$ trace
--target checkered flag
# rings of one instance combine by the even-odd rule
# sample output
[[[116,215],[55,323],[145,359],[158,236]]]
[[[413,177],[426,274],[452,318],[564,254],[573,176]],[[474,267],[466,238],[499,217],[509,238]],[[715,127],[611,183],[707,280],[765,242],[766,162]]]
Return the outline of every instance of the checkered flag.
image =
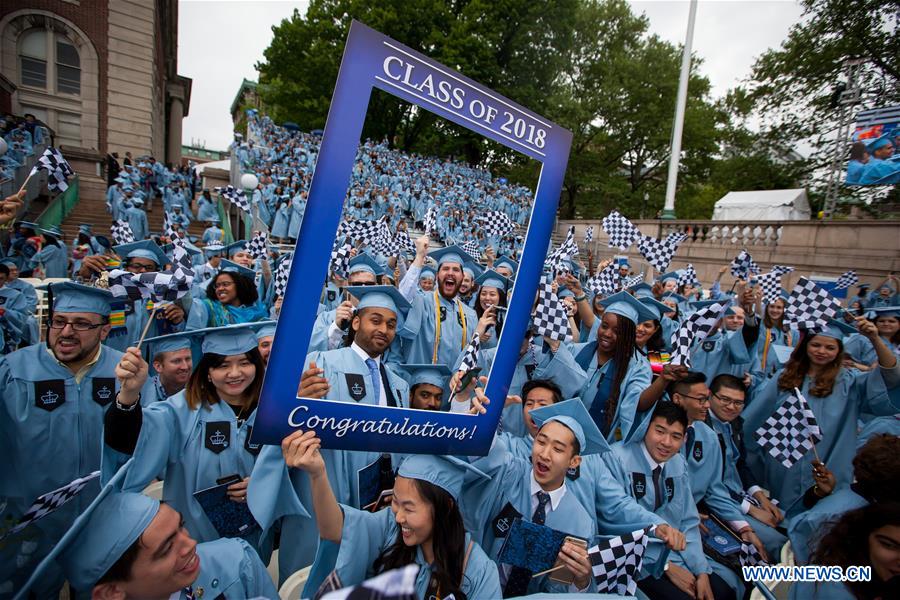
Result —
[[[757,566],[767,566],[768,564],[757,549],[754,544],[742,541],[739,559],[742,567]]]
[[[177,300],[189,293],[195,276],[189,254],[181,241],[177,239],[174,243],[172,268],[161,272],[148,272],[135,275],[140,284],[150,288],[150,297],[155,303],[170,302]]]
[[[673,348],[671,355],[670,363],[674,365],[683,365],[690,368],[691,364],[690,357],[690,351],[693,344],[706,338],[731,303],[731,299],[708,306],[695,312],[683,322],[679,328],[672,335],[671,344]]]
[[[785,313],[788,323],[795,325],[797,329],[811,330],[826,326],[829,320],[837,316],[841,308],[838,302],[827,292],[813,282],[802,276],[791,292],[786,302]]]
[[[549,256],[549,261],[552,264],[556,264],[570,259],[578,254],[578,248],[574,238],[575,236],[575,226],[573,225],[568,229],[566,237],[559,247],[554,250]]]
[[[481,254],[480,244],[475,240],[471,240],[471,241],[464,243],[461,247],[472,259],[476,261],[480,258]]]
[[[593,239],[594,228],[592,225],[587,227],[585,234],[584,241],[585,245],[592,243]]]
[[[740,253],[733,259],[730,268],[731,275],[736,279],[748,279],[750,274],[758,274],[760,270],[757,264],[752,260],[752,256],[743,248]]]
[[[394,244],[398,251],[407,254],[416,254],[416,248],[414,243],[411,239],[407,230],[401,229],[396,232],[394,236]]]
[[[249,252],[252,258],[257,259],[266,259],[268,248],[268,237],[265,231],[256,231],[253,237],[248,244]]]
[[[243,190],[235,188],[231,185],[224,187],[218,187],[214,188],[216,192],[220,194],[247,214],[251,214],[251,209],[250,202]]]
[[[629,289],[643,282],[644,278],[644,271],[636,275],[629,277],[625,278],[622,282],[622,289]]]
[[[380,241],[383,236],[382,225],[381,221],[363,220],[351,220],[342,222],[338,229],[338,237],[348,237],[356,241],[361,241],[367,245],[374,246]]]
[[[603,219],[602,224],[603,229],[609,237],[608,247],[615,247],[623,251],[627,250],[640,236],[638,229],[626,218],[617,211],[613,211]]]
[[[74,175],[74,171],[66,160],[56,148],[52,147],[48,147],[38,159],[29,174],[29,178],[33,175],[42,170],[48,172],[48,190],[58,193],[63,192],[68,189],[68,178]]]
[[[416,591],[416,580],[421,567],[414,563],[403,567],[384,572],[372,578],[355,585],[331,591],[332,587],[320,589],[323,595],[316,594],[314,598],[321,600],[418,600],[419,596]],[[453,598],[452,593],[447,598]]]
[[[552,284],[545,279],[541,282],[538,292],[538,300],[533,317],[533,328],[537,335],[546,336],[553,340],[564,341],[570,332],[568,317],[565,306],[552,289]]]
[[[466,373],[476,367],[478,363],[478,353],[480,349],[480,338],[477,332],[473,334],[470,342],[463,351],[462,358],[458,370],[463,373]]]
[[[695,269],[691,263],[688,263],[687,267],[679,277],[677,282],[678,286],[683,286],[698,287],[700,284]]]
[[[119,269],[114,269],[108,273],[108,289],[113,296],[117,298],[127,298],[132,301],[147,299],[151,298],[151,287],[140,280],[139,274],[135,274]]]
[[[592,572],[598,593],[610,593],[620,595],[634,595],[636,590],[637,576],[641,569],[645,550],[649,542],[649,534],[651,527],[638,530],[610,539],[602,541],[588,550],[589,557],[592,567]]]
[[[433,206],[427,210],[423,220],[424,229],[427,234],[432,234],[436,232],[437,207]]]
[[[164,235],[172,240],[178,238],[176,230],[175,230],[169,214],[168,212],[164,212],[163,219],[163,225]]]
[[[858,275],[853,270],[849,270],[841,275],[836,282],[835,289],[846,289],[858,283],[859,279]]]
[[[772,267],[772,271],[782,275],[790,273],[794,271],[794,267],[782,265],[775,265]]]
[[[684,234],[670,234],[665,240],[661,240],[648,236],[641,236],[638,240],[638,248],[640,252],[649,263],[656,269],[661,272],[666,271],[679,245],[686,237]]]
[[[116,245],[121,245],[131,243],[135,241],[133,232],[128,222],[123,220],[117,220],[112,223],[110,230],[114,241]]]
[[[284,259],[279,265],[275,274],[273,283],[275,296],[280,297],[284,297],[289,275],[291,263],[291,259]]]
[[[800,460],[822,440],[822,434],[812,411],[799,389],[795,388],[793,395],[786,399],[755,433],[759,444],[763,448],[774,458],[783,464],[785,468],[789,469]]]
[[[779,298],[781,290],[781,274],[773,269],[771,272],[758,276],[758,283],[761,287],[763,300],[766,304],[770,304]]]
[[[20,518],[17,524],[0,536],[0,540],[20,532],[28,526],[58,509],[80,493],[89,482],[100,476],[100,471],[94,471],[88,475],[77,479],[55,490],[39,496]]]
[[[346,242],[333,248],[329,264],[329,270],[335,275],[342,278],[346,277],[349,269],[349,263],[352,246]]]
[[[487,236],[503,236],[513,231],[514,226],[508,215],[500,211],[491,211],[475,219],[481,223],[481,227]]]
[[[618,271],[615,267],[615,264],[611,263],[594,276],[589,279],[586,284],[588,288],[593,294],[604,296],[612,294],[619,290],[620,278]]]

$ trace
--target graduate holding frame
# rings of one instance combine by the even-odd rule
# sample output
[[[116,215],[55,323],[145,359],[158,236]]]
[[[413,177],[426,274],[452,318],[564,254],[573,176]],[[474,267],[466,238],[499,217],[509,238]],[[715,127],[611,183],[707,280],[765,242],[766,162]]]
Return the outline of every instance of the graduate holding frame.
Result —
[[[282,449],[285,462],[289,467],[302,470],[309,476],[317,527],[322,540],[340,545],[334,564],[334,573],[343,586],[354,585],[377,573],[415,563],[422,567],[417,575],[416,590],[418,596],[443,598],[453,594],[458,598],[500,598],[501,593],[496,566],[465,530],[458,502],[467,472],[484,477],[477,469],[453,457],[412,455],[400,465],[393,490],[391,509],[371,513],[338,503],[331,488],[324,461],[319,451],[320,442],[313,432],[298,430],[282,440]],[[290,539],[283,538],[283,543],[293,543]]]
[[[861,414],[889,415],[900,411],[900,397],[888,391],[900,387],[900,368],[896,357],[879,336],[875,325],[861,317],[857,317],[859,332],[869,339],[877,352],[878,366],[867,372],[842,367],[843,337],[856,331],[842,322],[831,320],[826,328],[806,332],[785,366],[769,378],[755,385],[751,392],[751,399],[745,411],[743,428],[748,454],[748,464],[758,478],[768,484],[772,496],[777,499],[788,518],[806,510],[801,499],[811,487],[815,493],[817,465],[821,461],[836,476],[838,488],[848,486],[852,481],[852,459],[856,452],[857,422]],[[755,432],[794,392],[795,387],[802,393],[815,417],[824,439],[816,445],[816,452],[808,452],[789,469],[758,445]]]

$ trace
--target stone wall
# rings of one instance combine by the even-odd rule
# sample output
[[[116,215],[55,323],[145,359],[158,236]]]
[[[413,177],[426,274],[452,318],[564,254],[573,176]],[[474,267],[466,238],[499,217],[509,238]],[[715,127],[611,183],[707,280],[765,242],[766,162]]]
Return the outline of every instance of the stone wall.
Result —
[[[745,248],[764,271],[776,264],[794,266],[796,271],[783,277],[783,286],[790,288],[800,276],[817,275],[836,277],[850,269],[855,270],[862,281],[876,286],[891,272],[900,272],[900,221],[841,221],[825,222],[811,221],[763,222],[697,221],[666,221],[645,220],[633,221],[643,234],[661,238],[674,231],[681,231],[690,235],[679,248],[670,266],[670,270],[693,264],[705,286],[712,282],[721,267],[728,264],[735,255]],[[558,221],[554,238],[558,241],[564,236],[570,225],[576,225],[576,239],[581,247],[587,226],[594,225],[594,242],[591,246],[596,263],[615,254],[626,254],[635,272],[653,271],[634,247],[623,253],[607,247],[608,239],[602,229],[600,221]],[[723,286],[730,286],[733,280],[727,272],[722,280]]]

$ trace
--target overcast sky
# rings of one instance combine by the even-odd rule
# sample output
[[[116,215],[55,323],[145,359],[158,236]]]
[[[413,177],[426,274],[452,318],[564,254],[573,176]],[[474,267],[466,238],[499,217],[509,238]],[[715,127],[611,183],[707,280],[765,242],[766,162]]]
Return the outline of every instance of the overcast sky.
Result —
[[[179,32],[178,73],[193,79],[189,114],[183,125],[183,143],[199,142],[212,149],[225,149],[232,138],[230,107],[243,78],[257,80],[254,64],[260,60],[271,39],[271,26],[290,16],[295,7],[303,13],[308,2],[268,1],[181,0],[179,4]],[[711,80],[714,95],[719,96],[748,76],[755,57],[771,47],[777,47],[786,36],[790,26],[799,20],[802,10],[795,0],[708,0],[699,2],[693,49],[705,61],[700,70]],[[650,20],[650,30],[675,44],[683,43],[686,31],[689,2],[682,0],[629,0],[634,12],[644,12]]]

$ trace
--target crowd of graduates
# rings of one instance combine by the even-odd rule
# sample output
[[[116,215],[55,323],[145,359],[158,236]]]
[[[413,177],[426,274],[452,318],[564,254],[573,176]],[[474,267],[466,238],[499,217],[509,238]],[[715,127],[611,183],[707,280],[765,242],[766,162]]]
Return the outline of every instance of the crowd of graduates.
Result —
[[[74,598],[277,598],[277,585],[310,566],[304,598],[359,584],[379,573],[416,564],[416,598],[494,598],[604,591],[590,548],[604,540],[648,532],[634,595],[645,598],[743,599],[754,589],[740,571],[747,547],[768,564],[780,563],[787,544],[796,564],[872,566],[871,582],[794,583],[792,598],[893,598],[900,592],[900,513],[895,482],[900,473],[900,281],[893,275],[873,291],[861,285],[836,319],[813,329],[796,329],[786,315],[787,291],[768,303],[750,277],[723,282],[728,265],[711,282],[686,281],[678,269],[604,293],[591,292],[590,277],[612,267],[624,281],[636,271],[623,256],[595,257],[593,244],[545,269],[569,322],[564,340],[543,334],[533,322],[524,333],[506,398],[488,398],[484,393],[515,284],[532,199],[529,190],[462,163],[400,153],[384,143],[361,143],[343,218],[387,222],[391,231],[412,234],[413,246],[390,255],[352,239],[346,265],[329,270],[310,340],[281,340],[278,347],[304,361],[297,396],[368,405],[466,413],[475,421],[503,404],[499,427],[487,456],[416,455],[323,448],[315,431],[297,430],[276,447],[252,441],[258,401],[284,297],[278,278],[291,256],[272,243],[262,257],[243,239],[229,244],[218,222],[219,200],[188,171],[167,169],[149,157],[112,177],[107,199],[112,221],[129,222],[136,241],[116,245],[85,223],[69,252],[59,229],[18,221],[0,260],[0,456],[0,597],[55,598],[66,580]],[[273,241],[294,242],[300,232],[320,139],[250,113],[248,142],[238,135],[231,152],[260,182],[248,200]],[[821,429],[821,440],[788,468],[759,442],[757,431],[799,391]],[[166,272],[180,247],[194,258],[190,292],[167,302],[116,296],[105,283],[110,268],[138,274]],[[504,561],[524,525],[565,535],[549,573]],[[731,302],[710,333],[689,346],[689,365],[670,362],[676,331],[695,312],[725,299]],[[513,226],[502,234],[473,227],[475,217],[489,211],[504,212]],[[37,321],[38,291],[24,279],[31,275],[66,279],[40,287],[50,307],[41,324]],[[165,232],[149,232],[145,213],[155,199],[168,216]],[[199,240],[185,233],[193,219],[209,223]],[[66,485],[67,492],[46,500],[35,519],[34,500]],[[521,553],[538,553],[539,547],[518,544]],[[265,568],[277,562],[277,581]]]

